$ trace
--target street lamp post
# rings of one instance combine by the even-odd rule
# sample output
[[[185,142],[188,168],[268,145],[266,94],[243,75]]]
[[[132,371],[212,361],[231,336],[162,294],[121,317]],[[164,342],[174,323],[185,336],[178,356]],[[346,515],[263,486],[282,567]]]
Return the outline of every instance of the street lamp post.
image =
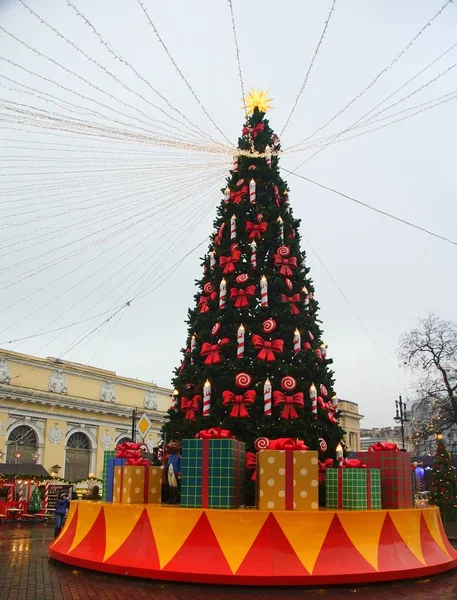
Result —
[[[404,424],[410,420],[407,418],[406,403],[403,402],[400,394],[398,400],[395,401],[396,413],[394,421],[401,424],[402,449],[405,450],[405,431]]]

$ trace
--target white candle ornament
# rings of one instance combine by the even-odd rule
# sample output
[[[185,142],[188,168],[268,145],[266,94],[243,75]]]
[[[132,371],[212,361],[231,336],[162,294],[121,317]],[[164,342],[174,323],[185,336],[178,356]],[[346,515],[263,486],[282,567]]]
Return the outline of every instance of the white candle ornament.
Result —
[[[197,336],[193,335],[191,337],[190,347],[191,353],[191,364],[193,364],[193,358],[192,356],[193,352],[196,348],[197,343],[196,341],[196,337]]]
[[[281,243],[284,243],[284,225],[283,221],[281,217],[278,217],[277,222],[279,226],[279,234]]]
[[[220,284],[219,297],[219,308],[221,309],[225,307],[226,303],[226,296],[227,292],[226,283],[225,279],[222,279]]]
[[[323,342],[320,346],[322,357],[324,359],[326,358],[327,354],[327,345],[324,343]]]
[[[337,410],[338,408],[338,396],[335,394],[332,398],[332,404],[334,409]]]
[[[177,389],[174,389],[172,396],[172,400],[171,405],[172,410],[177,411],[178,409],[178,397],[179,393]]]
[[[261,306],[264,307],[268,307],[268,285],[267,280],[265,276],[262,276],[260,280],[261,302]]]
[[[230,222],[230,239],[235,239],[236,237],[236,216],[234,215],[232,215]]]
[[[211,385],[208,379],[206,381],[203,388],[203,416],[209,416],[210,412],[211,396]]]
[[[272,390],[270,381],[268,378],[265,380],[264,389],[264,414],[268,416],[271,416],[272,412]]]
[[[339,443],[336,448],[336,457],[337,465],[340,469],[343,465],[344,458],[343,449],[341,443]]]
[[[213,251],[212,250],[209,254],[210,264],[211,271],[212,270],[215,268],[216,264],[215,252]]]
[[[237,359],[243,358],[244,354],[245,340],[245,330],[243,325],[241,324],[238,329],[237,332]]]
[[[256,183],[254,179],[252,178],[251,178],[249,186],[249,190],[250,202],[252,204],[254,204],[256,200]]]
[[[255,241],[253,240],[250,246],[251,248],[251,253],[250,262],[252,270],[257,268],[257,258],[256,254],[257,246]]]
[[[294,330],[293,345],[294,354],[296,354],[300,351],[301,343],[301,337],[300,333],[298,329]]]
[[[312,417],[313,419],[317,419],[317,390],[313,382],[310,388],[309,393],[312,404]]]
[[[230,197],[230,191],[229,187],[226,187],[224,196],[224,200],[227,202],[229,201]]]
[[[239,161],[238,156],[239,155],[235,155],[233,158],[233,166],[232,168],[233,172],[238,172]]]
[[[271,168],[271,159],[272,155],[271,148],[268,144],[265,148],[265,158],[267,166]]]

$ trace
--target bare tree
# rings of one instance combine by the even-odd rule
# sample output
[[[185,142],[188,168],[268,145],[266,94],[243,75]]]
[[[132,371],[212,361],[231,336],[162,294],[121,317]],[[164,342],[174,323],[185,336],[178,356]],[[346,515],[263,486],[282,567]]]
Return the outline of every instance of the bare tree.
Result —
[[[420,441],[429,439],[437,433],[442,433],[457,428],[457,323],[442,320],[431,312],[426,319],[419,319],[419,326],[402,334],[398,354],[403,363],[415,376],[416,396],[412,404],[411,437],[416,446]]]

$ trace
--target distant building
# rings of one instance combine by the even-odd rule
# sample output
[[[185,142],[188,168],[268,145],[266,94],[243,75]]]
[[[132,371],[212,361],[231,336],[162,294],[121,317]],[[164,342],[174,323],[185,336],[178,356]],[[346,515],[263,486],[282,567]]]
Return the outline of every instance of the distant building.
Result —
[[[348,451],[356,451],[360,450],[360,422],[363,417],[358,411],[358,404],[347,400],[339,399],[338,406],[340,413],[340,417],[339,417],[341,426],[346,432],[345,438],[344,440]]]
[[[386,441],[396,443],[400,449],[402,447],[401,426],[394,426],[393,427],[389,427],[365,429],[361,429],[360,433],[361,439],[361,449],[364,450],[368,449],[373,444],[382,441]],[[412,451],[411,445],[406,432],[405,435],[405,450]]]
[[[98,478],[102,477],[104,450],[114,450],[117,444],[131,438],[132,411],[136,408],[139,416],[144,412],[153,424],[144,441],[151,448],[157,443],[166,412],[169,407],[171,390],[151,383],[119,376],[115,372],[52,358],[44,359],[0,349],[0,462],[12,463],[17,462],[42,464],[49,473],[54,472],[60,477],[73,481],[84,479],[91,473]]]

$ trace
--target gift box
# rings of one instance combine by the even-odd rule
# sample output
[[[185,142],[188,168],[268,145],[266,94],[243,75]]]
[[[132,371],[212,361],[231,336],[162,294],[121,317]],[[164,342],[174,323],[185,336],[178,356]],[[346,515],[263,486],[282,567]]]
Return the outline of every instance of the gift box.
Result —
[[[113,493],[113,502],[129,504],[156,504],[161,502],[162,469],[160,467],[144,466],[137,466],[124,465],[124,466],[114,466]]]
[[[126,464],[126,459],[120,458],[108,458],[107,463],[106,472],[106,476],[104,479],[104,500],[111,502],[113,501],[114,470],[118,466],[122,466]]]
[[[257,454],[257,480],[258,508],[268,510],[318,510],[318,452],[297,449],[293,447],[286,447],[281,449],[271,449],[259,450]]]
[[[384,449],[375,451],[373,450],[358,452],[357,457],[363,461],[368,467],[379,469],[381,476],[381,500],[382,508],[386,509],[397,508],[409,508],[414,507],[411,471],[411,457],[410,453],[397,450]]]
[[[220,433],[226,430],[207,430],[210,432],[209,437],[205,437],[205,432],[199,432],[204,436],[196,439],[185,439],[182,444],[181,481],[181,506],[186,507],[217,508],[238,508],[242,502],[245,471],[245,444],[235,439],[228,437],[229,432],[225,432],[226,437],[220,437]]]
[[[372,510],[381,509],[381,493],[380,470],[368,468],[328,468],[326,471],[326,507],[334,509],[359,510]]]

